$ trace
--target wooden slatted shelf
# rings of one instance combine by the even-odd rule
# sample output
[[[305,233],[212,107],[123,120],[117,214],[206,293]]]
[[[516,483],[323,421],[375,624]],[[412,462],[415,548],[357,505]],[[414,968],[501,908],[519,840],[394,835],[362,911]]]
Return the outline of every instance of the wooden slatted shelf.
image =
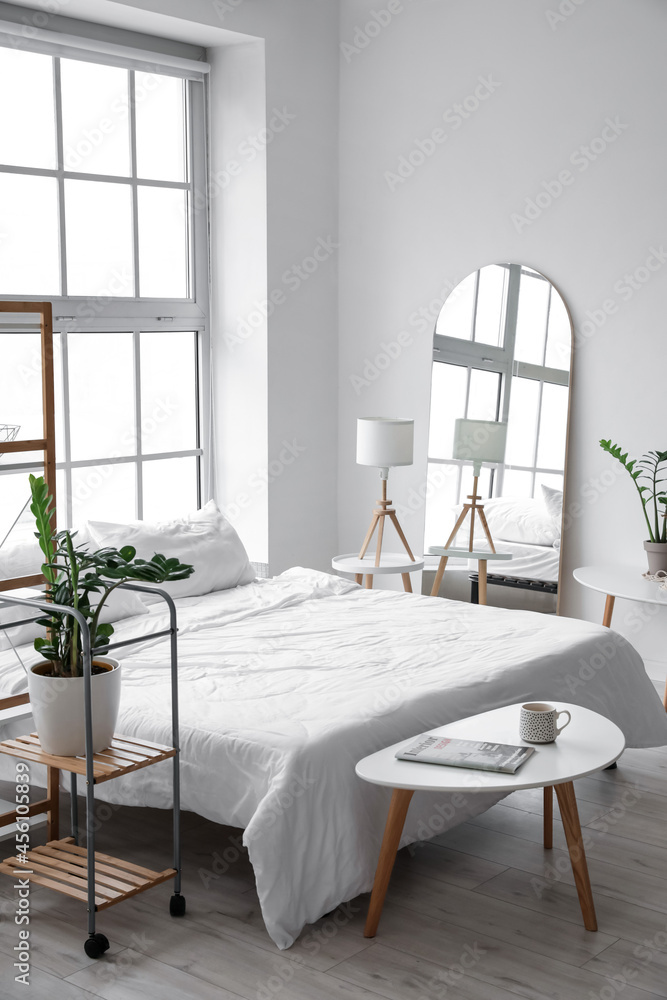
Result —
[[[94,783],[97,784],[173,757],[178,752],[173,748],[144,740],[140,740],[116,734],[108,747],[94,755]],[[37,733],[35,733],[0,742],[0,753],[6,754],[64,771],[85,775],[86,771],[86,757],[65,757],[48,754],[42,751]]]
[[[39,846],[27,851],[25,864],[16,856],[5,859],[0,865],[0,872],[15,877],[26,878],[35,884],[48,887],[63,894],[83,901],[87,901],[87,850],[74,844],[72,837],[48,842],[45,846]],[[177,869],[171,868],[159,872],[95,851],[95,902],[97,910],[102,910],[175,877]]]

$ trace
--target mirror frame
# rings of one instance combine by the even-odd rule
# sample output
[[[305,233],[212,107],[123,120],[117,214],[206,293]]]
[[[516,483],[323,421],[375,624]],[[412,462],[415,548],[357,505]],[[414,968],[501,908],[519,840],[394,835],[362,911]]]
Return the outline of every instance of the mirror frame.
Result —
[[[575,350],[575,333],[573,317],[567,300],[560,287],[540,269],[529,264],[512,261],[491,261],[482,265],[465,275],[451,288],[449,293],[443,301],[433,328],[433,345],[431,365],[431,374],[435,363],[443,363],[444,359],[438,355],[443,355],[444,341],[452,341],[462,344],[469,343],[459,338],[450,338],[436,332],[441,313],[450,297],[462,283],[472,274],[482,271],[485,267],[494,266],[526,268],[541,276],[559,296],[566,312],[570,327],[569,373],[568,386],[568,401],[565,430],[565,449],[563,475],[563,509],[561,521],[561,541],[558,565],[558,585],[556,605],[556,615],[560,616],[563,575],[564,551],[564,541],[566,528],[568,468],[572,427],[572,408]],[[489,353],[500,353],[505,349],[489,346]],[[429,407],[429,425],[432,399],[432,393]],[[440,339],[441,347],[437,346]]]

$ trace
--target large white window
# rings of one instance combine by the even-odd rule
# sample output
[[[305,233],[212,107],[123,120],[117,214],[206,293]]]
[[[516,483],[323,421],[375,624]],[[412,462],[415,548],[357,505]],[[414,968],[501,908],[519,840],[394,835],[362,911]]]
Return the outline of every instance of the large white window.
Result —
[[[169,518],[197,507],[206,488],[209,365],[205,103],[203,75],[168,66],[150,72],[141,62],[68,48],[66,57],[55,46],[53,52],[0,47],[0,296],[5,299],[33,299],[53,301],[56,366],[57,450],[59,526],[76,526],[89,518]],[[0,426],[20,427],[19,437],[39,436],[32,424],[41,422],[39,336],[7,325],[0,333]],[[30,457],[11,463],[7,455],[0,465],[0,542],[26,495]]]

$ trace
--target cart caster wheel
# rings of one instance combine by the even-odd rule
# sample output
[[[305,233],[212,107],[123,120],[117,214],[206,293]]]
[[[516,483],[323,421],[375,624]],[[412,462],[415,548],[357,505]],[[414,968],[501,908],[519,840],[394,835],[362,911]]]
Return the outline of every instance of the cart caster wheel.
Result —
[[[184,916],[186,909],[186,902],[184,897],[179,893],[174,893],[170,899],[169,907],[171,916],[177,917]]]
[[[96,959],[100,957],[109,949],[110,945],[106,936],[101,933],[96,933],[88,938],[84,945],[85,952],[88,957]]]

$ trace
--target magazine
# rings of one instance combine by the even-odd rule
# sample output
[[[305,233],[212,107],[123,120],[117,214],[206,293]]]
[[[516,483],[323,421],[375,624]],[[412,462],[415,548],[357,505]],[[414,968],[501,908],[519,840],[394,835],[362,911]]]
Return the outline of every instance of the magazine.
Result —
[[[403,760],[493,771],[507,773],[515,773],[522,764],[535,752],[535,748],[530,747],[426,735],[419,738],[415,743],[396,753],[396,758]]]

